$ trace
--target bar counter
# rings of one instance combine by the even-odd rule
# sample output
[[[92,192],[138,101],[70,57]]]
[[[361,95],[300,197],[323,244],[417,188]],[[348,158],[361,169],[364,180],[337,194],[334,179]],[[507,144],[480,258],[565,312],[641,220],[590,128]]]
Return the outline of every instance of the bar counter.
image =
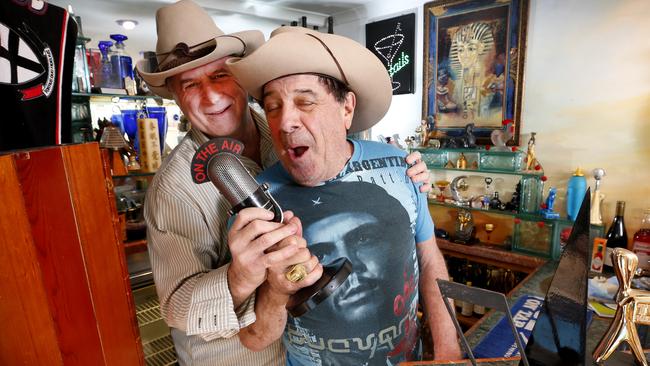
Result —
[[[508,302],[511,307],[522,295],[535,295],[544,297],[557,267],[558,261],[549,261],[539,267],[527,277],[515,288],[508,295]],[[491,311],[464,333],[471,347],[474,348],[492,328],[496,325],[503,315],[503,313]],[[607,329],[611,321],[611,318],[602,318],[594,314],[593,318],[587,332],[587,351],[590,356],[594,349]],[[604,364],[605,366],[634,365],[633,356],[627,352],[615,352]],[[405,362],[399,365],[406,366],[443,365],[466,365],[471,364],[470,359],[459,361],[427,361]],[[519,365],[520,357],[488,359],[477,359],[477,363],[484,366],[491,365]]]

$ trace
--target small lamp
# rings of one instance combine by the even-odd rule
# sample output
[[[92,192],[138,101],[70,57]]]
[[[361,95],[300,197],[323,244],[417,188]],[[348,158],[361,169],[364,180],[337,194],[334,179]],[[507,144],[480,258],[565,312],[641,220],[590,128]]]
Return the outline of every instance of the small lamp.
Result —
[[[109,163],[112,175],[126,175],[127,172],[121,157],[119,150],[126,148],[129,146],[118,127],[112,126],[105,126],[99,144],[101,148],[108,149]],[[116,154],[117,156],[117,160],[122,163],[117,166],[115,164]]]

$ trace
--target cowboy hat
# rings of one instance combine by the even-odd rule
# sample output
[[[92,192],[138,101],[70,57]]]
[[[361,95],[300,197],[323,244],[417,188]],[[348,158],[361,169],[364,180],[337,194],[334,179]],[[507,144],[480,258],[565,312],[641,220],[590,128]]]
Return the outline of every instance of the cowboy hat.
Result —
[[[243,88],[252,96],[258,100],[262,100],[264,85],[273,80],[286,76],[298,74],[318,74],[332,77],[344,83],[355,93],[357,102],[349,133],[366,130],[378,122],[388,110],[392,96],[392,86],[387,70],[379,59],[359,43],[343,36],[322,33],[305,28],[283,26],[273,31],[269,40],[254,52],[243,58],[232,58],[226,63]]]
[[[253,30],[227,34],[217,27],[208,13],[192,0],[182,0],[170,5],[159,8],[156,14],[157,36],[156,57],[158,66],[152,70],[148,60],[140,60],[135,67],[154,94],[171,99],[172,95],[165,84],[167,78],[180,73],[209,63],[223,57],[233,55],[241,56],[249,53],[264,43],[264,35],[259,31]]]

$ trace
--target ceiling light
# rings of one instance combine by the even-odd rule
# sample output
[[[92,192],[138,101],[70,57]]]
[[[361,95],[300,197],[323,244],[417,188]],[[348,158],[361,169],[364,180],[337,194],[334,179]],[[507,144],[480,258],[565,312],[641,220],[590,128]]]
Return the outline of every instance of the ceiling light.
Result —
[[[116,20],[116,23],[121,26],[125,29],[127,30],[131,30],[135,28],[138,24],[138,21],[129,19],[119,19],[121,20]]]

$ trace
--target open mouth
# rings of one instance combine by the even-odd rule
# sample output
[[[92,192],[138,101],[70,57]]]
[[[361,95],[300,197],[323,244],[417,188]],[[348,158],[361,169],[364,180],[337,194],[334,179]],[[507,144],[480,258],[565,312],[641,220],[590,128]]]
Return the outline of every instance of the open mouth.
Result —
[[[289,148],[288,150],[289,154],[292,159],[300,158],[309,148],[305,146],[296,146],[298,147]]]

